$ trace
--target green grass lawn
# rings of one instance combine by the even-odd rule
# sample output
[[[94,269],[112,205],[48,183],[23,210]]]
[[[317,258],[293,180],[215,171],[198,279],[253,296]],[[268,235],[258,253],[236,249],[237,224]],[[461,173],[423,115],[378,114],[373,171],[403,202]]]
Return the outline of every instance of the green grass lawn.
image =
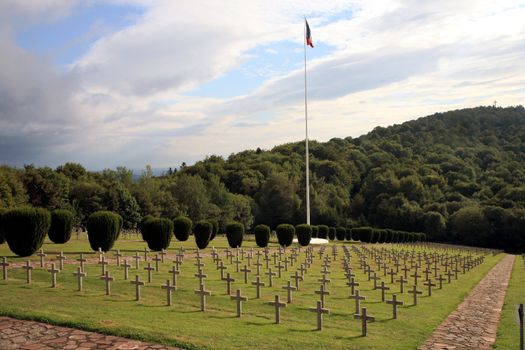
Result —
[[[511,279],[506,294],[500,322],[498,328],[496,341],[493,347],[499,349],[518,349],[520,337],[516,314],[517,314],[516,307],[519,304],[525,304],[525,262],[521,256],[516,256],[514,264]]]
[[[232,348],[313,349],[415,349],[429,337],[435,328],[462,300],[481,279],[504,255],[487,256],[485,262],[449,285],[445,283],[443,290],[434,290],[432,297],[421,296],[417,307],[411,306],[412,295],[398,293],[398,300],[404,301],[406,305],[399,308],[397,321],[392,319],[392,307],[380,301],[380,290],[375,290],[358,267],[358,259],[352,254],[351,264],[359,282],[361,294],[368,298],[362,304],[377,321],[369,324],[367,338],[361,337],[361,322],[353,318],[354,300],[348,299],[349,293],[341,263],[343,252],[340,246],[338,259],[332,263],[329,290],[331,294],[326,298],[326,307],[330,309],[330,315],[324,315],[324,330],[316,331],[316,315],[307,309],[314,307],[318,297],[314,292],[319,286],[321,263],[317,255],[299,291],[294,293],[294,302],[281,310],[281,325],[274,324],[274,308],[267,304],[278,293],[284,301],[287,293],[282,288],[290,278],[297,265],[283,273],[282,278],[275,278],[273,288],[263,287],[261,299],[255,299],[255,286],[244,284],[242,273],[236,273],[234,265],[228,265],[228,270],[236,280],[232,290],[239,288],[249,299],[243,306],[242,319],[235,317],[236,304],[226,294],[226,283],[220,280],[220,274],[209,256],[205,257],[206,289],[213,293],[207,300],[207,312],[199,312],[199,296],[193,294],[199,283],[193,276],[196,272],[194,253],[195,245],[191,237],[189,242],[173,242],[169,251],[171,255],[178,247],[183,246],[188,249],[178,281],[179,289],[173,293],[173,306],[167,308],[165,293],[160,287],[171,276],[168,272],[172,265],[170,258],[153,277],[153,282],[141,288],[142,300],[136,303],[134,286],[123,280],[123,268],[111,263],[109,270],[116,280],[112,285],[112,296],[105,296],[104,284],[100,277],[100,266],[93,264],[86,266],[87,277],[84,282],[84,292],[77,292],[76,278],[72,275],[78,264],[67,264],[58,277],[58,289],[50,288],[50,273],[38,268],[33,271],[33,284],[25,285],[25,271],[19,268],[9,270],[9,281],[0,281],[0,313],[16,317],[38,319],[50,322],[189,348],[203,348],[226,349]],[[70,242],[62,246],[46,243],[43,250],[49,252],[48,263],[60,251],[64,251],[70,260],[77,258],[77,252],[90,252],[89,244],[83,237],[79,240],[74,236]],[[117,240],[114,248],[123,250],[128,258],[133,250],[143,250],[147,245],[135,237]],[[9,256],[9,262],[22,262],[28,259],[14,258],[5,244],[0,249],[0,256]],[[211,243],[222,253],[228,244],[224,237],[219,237]],[[130,269],[130,279],[138,273],[144,282],[148,278],[142,261],[140,270]],[[406,246],[376,245],[381,248],[406,249]],[[255,247],[254,241],[246,240],[242,247]],[[396,284],[387,295],[399,292]],[[268,284],[268,277],[263,275],[263,281]],[[252,272],[249,282],[256,280]],[[32,256],[37,266],[38,257]],[[325,253],[332,252],[329,245]],[[301,262],[305,258],[301,252]],[[274,242],[272,248],[278,247]]]

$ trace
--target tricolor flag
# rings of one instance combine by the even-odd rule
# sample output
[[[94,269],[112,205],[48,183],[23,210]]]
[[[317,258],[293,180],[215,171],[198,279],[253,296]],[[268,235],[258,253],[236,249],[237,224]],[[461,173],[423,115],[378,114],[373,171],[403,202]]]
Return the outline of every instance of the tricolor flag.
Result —
[[[312,40],[310,28],[305,18],[306,32],[306,44],[312,47],[313,48],[314,46]]]

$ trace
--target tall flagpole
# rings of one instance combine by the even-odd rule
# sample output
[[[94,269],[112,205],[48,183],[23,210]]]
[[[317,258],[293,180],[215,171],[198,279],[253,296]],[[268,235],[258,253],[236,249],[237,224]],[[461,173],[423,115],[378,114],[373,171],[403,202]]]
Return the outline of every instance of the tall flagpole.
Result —
[[[307,97],[307,87],[306,64],[306,19],[305,17],[304,28],[304,33],[303,37],[304,45],[304,75],[305,109],[305,130],[306,138],[305,136],[306,162],[305,160],[306,166],[306,223],[310,226],[310,196],[309,173],[309,158],[308,135],[308,130]]]

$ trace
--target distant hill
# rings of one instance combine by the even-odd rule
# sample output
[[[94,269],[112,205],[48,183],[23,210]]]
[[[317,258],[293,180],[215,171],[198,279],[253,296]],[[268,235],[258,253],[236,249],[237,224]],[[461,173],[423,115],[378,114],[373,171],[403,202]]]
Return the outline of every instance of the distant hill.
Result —
[[[525,109],[520,106],[507,108],[482,107],[441,113],[385,128],[380,127],[358,138],[336,138],[324,143],[312,141],[310,145],[311,163],[311,223],[345,227],[370,226],[426,233],[431,240],[497,247],[525,252],[525,119]],[[97,210],[114,210],[122,215],[125,228],[135,228],[142,216],[153,215],[173,218],[179,215],[189,216],[192,220],[213,219],[222,225],[231,220],[238,220],[248,228],[260,223],[276,226],[281,223],[299,224],[305,222],[305,182],[304,141],[276,146],[270,150],[249,150],[230,155],[227,159],[213,155],[191,166],[186,166],[157,175],[150,167],[137,178],[125,167],[89,173],[81,164],[67,163],[55,169],[26,166],[23,170],[0,165],[0,209],[29,204],[50,209],[62,208],[72,210],[79,224],[84,223],[89,214]]]
[[[507,246],[519,239],[523,242],[522,228],[525,221],[525,108],[520,106],[505,108],[481,107],[440,113],[386,128],[378,127],[369,133],[358,138],[332,139],[326,143],[310,142],[312,223],[319,224],[354,226],[363,225],[427,232],[434,240],[459,241],[470,244]],[[227,160],[213,156],[186,168],[182,172],[207,178],[212,174],[217,175],[230,192],[250,196],[254,201],[255,222],[275,224],[283,222],[299,223],[304,221],[304,141],[276,146],[271,151],[253,150],[232,154]]]

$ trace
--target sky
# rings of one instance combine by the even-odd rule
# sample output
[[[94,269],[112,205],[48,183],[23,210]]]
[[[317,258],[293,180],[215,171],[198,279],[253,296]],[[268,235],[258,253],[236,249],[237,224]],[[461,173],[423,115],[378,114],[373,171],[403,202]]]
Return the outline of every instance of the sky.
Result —
[[[277,0],[103,0],[1,0],[0,5],[0,163],[18,167],[28,164],[56,167],[67,162],[80,163],[92,171],[123,166],[133,169],[178,167],[183,162],[191,164],[210,155],[224,156],[247,149],[270,149],[275,145],[304,140],[304,16],[309,20],[314,48],[307,47],[308,126],[310,139],[325,141],[335,137],[357,137],[379,126],[388,126],[443,111],[485,105],[512,106],[524,104],[525,89],[525,1],[446,0],[434,1],[405,0],[393,1],[329,0],[319,1]]]

